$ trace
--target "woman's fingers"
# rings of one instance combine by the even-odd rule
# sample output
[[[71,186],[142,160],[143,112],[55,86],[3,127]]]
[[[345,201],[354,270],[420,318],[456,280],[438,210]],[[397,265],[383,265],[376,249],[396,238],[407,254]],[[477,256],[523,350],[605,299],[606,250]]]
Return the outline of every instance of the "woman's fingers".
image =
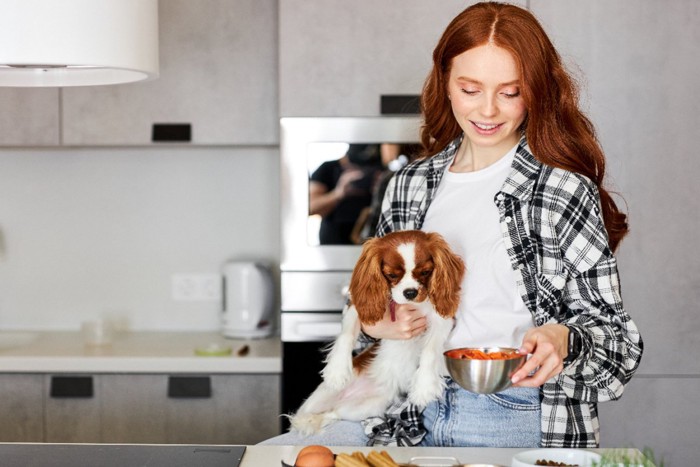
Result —
[[[568,338],[568,328],[559,324],[549,324],[529,330],[525,335],[520,349],[521,353],[532,354],[525,364],[510,378],[514,385],[526,387],[536,387],[540,386],[563,370],[563,359],[566,355]]]

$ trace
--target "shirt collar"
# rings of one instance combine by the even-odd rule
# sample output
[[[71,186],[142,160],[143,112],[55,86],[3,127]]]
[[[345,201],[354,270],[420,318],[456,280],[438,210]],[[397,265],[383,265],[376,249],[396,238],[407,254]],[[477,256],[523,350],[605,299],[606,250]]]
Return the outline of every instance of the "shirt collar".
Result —
[[[512,196],[521,200],[527,200],[531,198],[534,186],[542,166],[532,153],[526,139],[524,134],[520,140],[516,152],[511,171],[502,188],[502,193]]]
[[[533,155],[527,142],[525,135],[523,135],[520,140],[517,147],[511,171],[503,186],[501,192],[522,200],[528,200],[532,195],[533,187],[540,171],[542,165]],[[449,143],[443,150],[431,158],[431,169],[435,172],[442,173],[452,162],[463,139],[464,135],[462,134]]]

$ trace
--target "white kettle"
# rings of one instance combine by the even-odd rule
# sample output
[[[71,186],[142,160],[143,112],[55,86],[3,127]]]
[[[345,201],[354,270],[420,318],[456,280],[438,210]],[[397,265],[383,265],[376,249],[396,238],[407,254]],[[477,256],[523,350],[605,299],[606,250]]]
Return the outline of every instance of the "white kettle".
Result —
[[[223,272],[224,282],[224,292],[222,322],[222,332],[225,337],[240,338],[260,338],[270,336],[273,331],[274,288],[271,271],[263,265],[253,262],[230,262],[225,264]]]

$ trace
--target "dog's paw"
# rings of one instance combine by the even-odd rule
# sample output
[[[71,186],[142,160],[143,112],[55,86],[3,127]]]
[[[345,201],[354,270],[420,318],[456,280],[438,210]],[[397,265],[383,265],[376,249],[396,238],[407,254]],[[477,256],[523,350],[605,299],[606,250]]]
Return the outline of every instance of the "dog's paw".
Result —
[[[293,429],[294,429],[304,436],[310,436],[318,433],[334,419],[327,413],[322,413],[320,414],[298,414],[290,417],[290,423]]]
[[[443,392],[444,386],[441,381],[436,381],[429,384],[421,383],[414,384],[408,395],[409,402],[421,408],[425,408],[429,403],[440,398]]]

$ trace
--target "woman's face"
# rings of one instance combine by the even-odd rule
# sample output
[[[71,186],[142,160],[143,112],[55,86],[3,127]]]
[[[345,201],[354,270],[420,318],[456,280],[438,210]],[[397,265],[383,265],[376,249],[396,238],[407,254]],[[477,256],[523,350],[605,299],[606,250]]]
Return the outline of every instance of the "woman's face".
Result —
[[[526,117],[526,109],[520,90],[520,76],[514,60],[510,53],[506,50],[490,44],[486,44],[469,50],[455,57],[452,61],[449,77],[448,91],[454,116],[473,147],[504,154],[518,142],[520,135],[518,129]]]

